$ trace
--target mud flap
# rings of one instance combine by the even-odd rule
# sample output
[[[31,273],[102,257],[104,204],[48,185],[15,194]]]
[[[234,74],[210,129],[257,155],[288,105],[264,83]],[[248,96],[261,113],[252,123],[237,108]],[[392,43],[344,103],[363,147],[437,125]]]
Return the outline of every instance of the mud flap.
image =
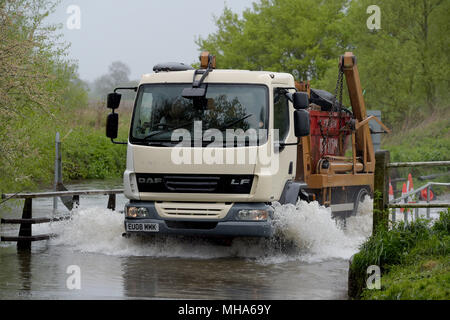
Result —
[[[305,183],[290,181],[288,181],[285,186],[283,190],[282,194],[279,200],[279,203],[283,205],[286,204],[291,204],[296,205],[301,189],[307,187],[307,184]]]

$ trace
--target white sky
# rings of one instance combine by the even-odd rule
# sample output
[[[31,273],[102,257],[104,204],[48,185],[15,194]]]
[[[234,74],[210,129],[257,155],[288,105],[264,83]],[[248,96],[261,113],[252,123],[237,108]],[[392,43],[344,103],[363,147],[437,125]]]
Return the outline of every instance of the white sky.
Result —
[[[213,15],[220,16],[226,3],[234,12],[240,13],[246,8],[251,7],[254,0],[131,0],[127,1],[119,0],[62,0],[55,13],[48,18],[48,22],[64,24],[62,31],[65,41],[71,43],[69,58],[78,60],[80,77],[84,80],[91,81],[107,72],[109,64],[114,61],[120,60],[129,66],[132,72],[131,79],[139,79],[142,74],[152,72],[154,65],[161,62],[177,62],[192,63],[198,61],[199,52],[194,42],[197,36],[205,37],[216,30]],[[66,11],[71,4],[79,7],[81,12],[81,29],[69,29],[66,24],[70,16]]]

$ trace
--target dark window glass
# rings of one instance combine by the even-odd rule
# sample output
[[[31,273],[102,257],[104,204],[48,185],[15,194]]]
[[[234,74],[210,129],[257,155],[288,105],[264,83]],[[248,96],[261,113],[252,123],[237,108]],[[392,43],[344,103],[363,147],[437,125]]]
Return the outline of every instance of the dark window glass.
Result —
[[[134,112],[130,139],[132,143],[140,142],[171,141],[172,133],[179,128],[185,129],[194,135],[194,124],[201,120],[203,132],[209,129],[217,129],[224,132],[229,129],[248,131],[250,128],[256,132],[261,132],[267,136],[268,120],[268,91],[266,86],[258,85],[248,85],[208,84],[207,93],[205,99],[199,100],[190,100],[182,97],[182,90],[191,84],[155,84],[142,86],[139,91]]]
[[[288,135],[289,129],[289,113],[288,100],[285,95],[284,90],[276,89],[274,91],[274,129],[279,129],[279,141],[284,141]]]

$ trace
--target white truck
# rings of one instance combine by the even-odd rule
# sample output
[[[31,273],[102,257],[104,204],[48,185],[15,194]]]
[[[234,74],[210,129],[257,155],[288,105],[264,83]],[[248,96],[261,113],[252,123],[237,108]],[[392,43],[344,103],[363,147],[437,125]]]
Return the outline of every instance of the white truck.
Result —
[[[232,70],[215,69],[215,57],[206,52],[200,56],[201,66],[198,70],[180,63],[168,63],[155,66],[154,73],[143,75],[138,87],[132,88],[118,88],[108,96],[108,106],[112,111],[107,120],[107,136],[114,143],[127,145],[127,166],[124,175],[125,196],[130,200],[125,209],[125,234],[169,234],[217,237],[272,237],[272,232],[273,202],[296,204],[299,198],[308,201],[317,201],[332,208],[334,214],[345,216],[355,213],[364,196],[373,192],[374,154],[359,81],[355,79],[356,61],[351,53],[340,58],[340,77],[345,73],[353,108],[353,113],[324,91],[311,89],[307,84],[297,84],[291,74],[260,71]],[[117,91],[131,89],[137,93],[127,142],[116,142],[118,131],[118,114],[113,111],[119,107],[121,96]],[[344,156],[351,139],[353,157]]]

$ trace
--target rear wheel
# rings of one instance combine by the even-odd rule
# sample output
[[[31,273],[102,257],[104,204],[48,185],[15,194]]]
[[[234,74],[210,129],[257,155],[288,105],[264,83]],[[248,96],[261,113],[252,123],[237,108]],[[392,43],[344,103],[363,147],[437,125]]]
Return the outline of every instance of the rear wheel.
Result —
[[[362,187],[355,193],[354,202],[354,207],[351,216],[355,216],[358,214],[358,210],[361,204],[362,203],[363,203],[366,197],[366,196],[370,196],[370,191],[368,187]]]

